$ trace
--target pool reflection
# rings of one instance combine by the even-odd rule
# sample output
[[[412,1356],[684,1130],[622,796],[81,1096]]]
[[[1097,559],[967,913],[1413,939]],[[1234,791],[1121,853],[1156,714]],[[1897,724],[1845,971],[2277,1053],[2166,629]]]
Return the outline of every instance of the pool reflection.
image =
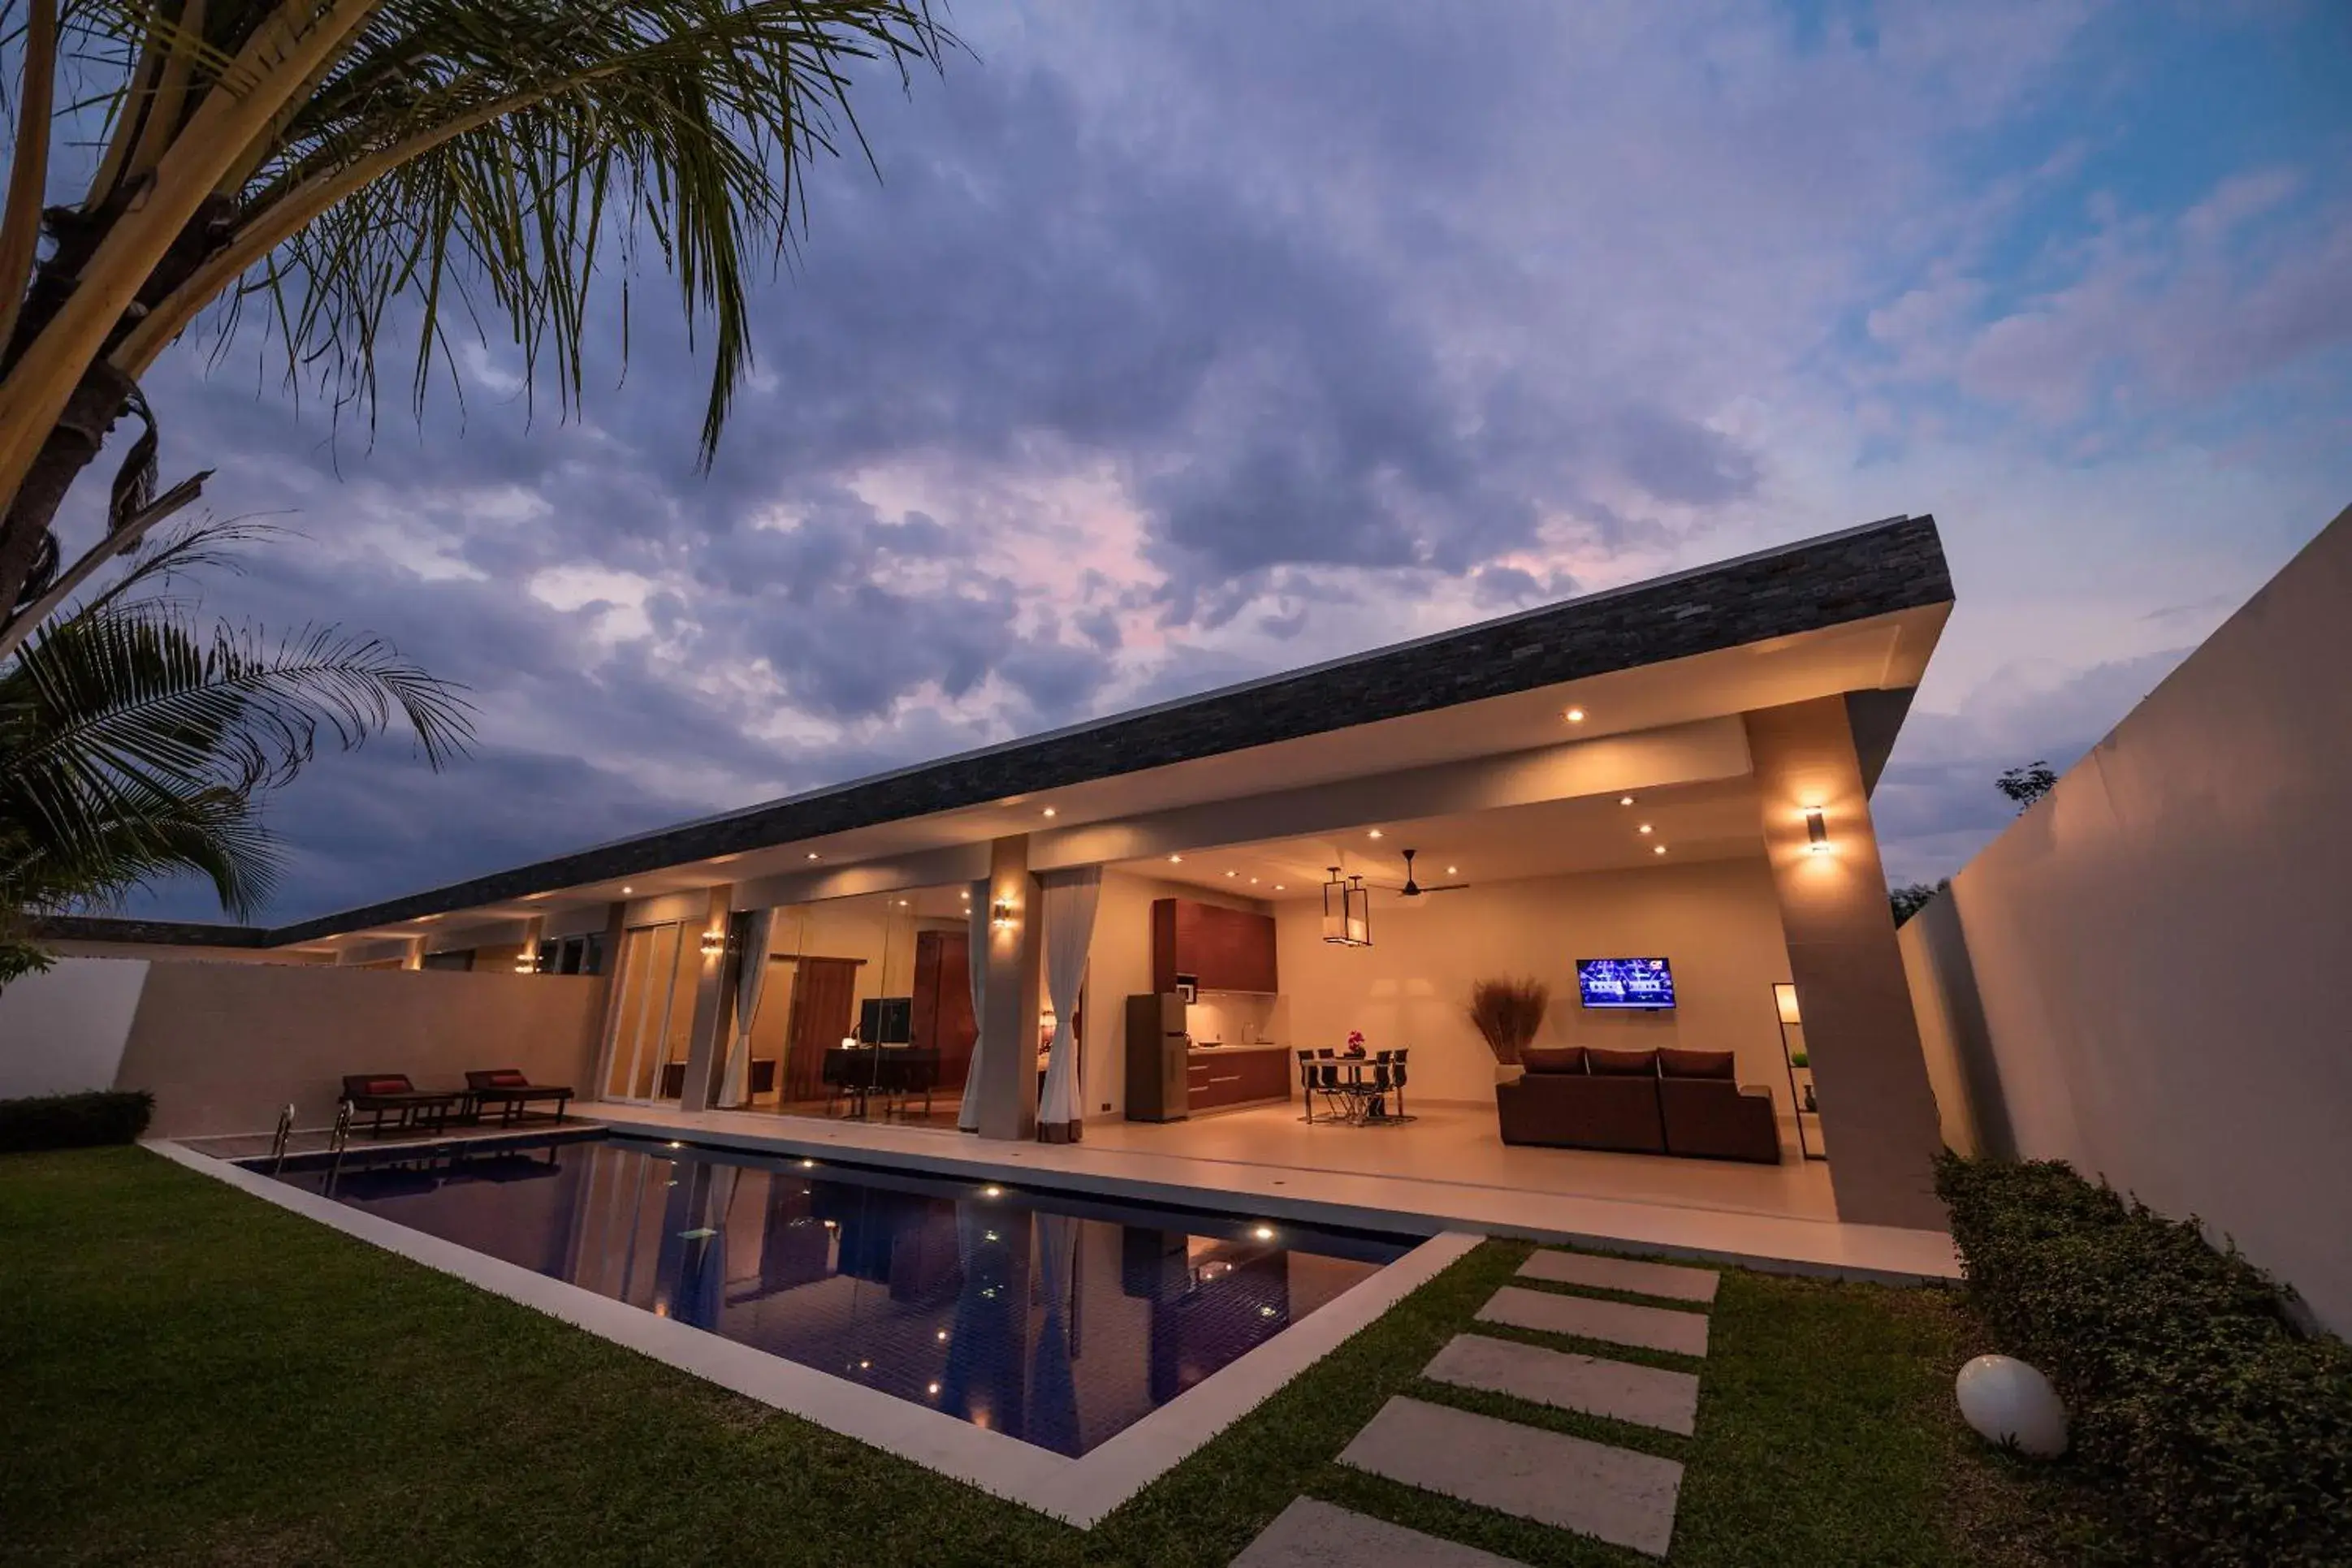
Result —
[[[1054,1196],[1019,1193],[934,1178],[607,1140],[537,1152],[345,1170],[331,1191],[338,1200],[679,1322],[1066,1455],[1082,1454],[1323,1304],[1405,1249],[1400,1241]],[[312,1173],[283,1178],[319,1191],[323,1178]]]

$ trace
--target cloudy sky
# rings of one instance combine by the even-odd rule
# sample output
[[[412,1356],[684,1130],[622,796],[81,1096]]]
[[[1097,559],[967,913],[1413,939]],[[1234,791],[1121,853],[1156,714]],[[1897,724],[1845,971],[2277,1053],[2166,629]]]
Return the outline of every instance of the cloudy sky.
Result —
[[[877,162],[817,169],[796,264],[757,294],[758,371],[707,477],[694,468],[705,366],[641,291],[624,377],[616,319],[578,418],[530,411],[509,345],[473,342],[421,426],[389,406],[372,439],[292,399],[247,347],[167,356],[150,383],[166,429],[165,476],[212,464],[219,514],[268,513],[306,537],[255,553],[207,607],[281,625],[324,618],[377,631],[474,691],[484,744],[439,778],[391,745],[323,761],[272,809],[293,858],[274,921],[325,912],[692,816],[1890,515],[1932,511],[1942,525],[1960,603],[1876,804],[1895,879],[1948,873],[2007,819],[1990,778],[2013,762],[2073,759],[2352,497],[2352,10],[2336,0],[1692,3],[989,5],[961,0],[948,16],[969,47],[935,77],[866,83],[857,100]],[[160,906],[205,914],[188,889]]]

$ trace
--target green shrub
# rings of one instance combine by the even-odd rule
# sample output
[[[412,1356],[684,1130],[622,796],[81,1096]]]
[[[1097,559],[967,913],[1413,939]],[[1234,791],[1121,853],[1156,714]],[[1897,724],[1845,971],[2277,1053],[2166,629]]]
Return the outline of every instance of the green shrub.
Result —
[[[2195,1220],[2171,1220],[2086,1180],[2061,1162],[1975,1162],[1948,1153],[1938,1166],[1937,1189],[1948,1206],[1972,1301],[2003,1348],[2042,1369],[2067,1402],[2076,1461],[2117,1492],[2118,1512],[2135,1532],[2126,1555],[2136,1562],[2285,1566],[2352,1563],[2352,1350],[2336,1339],[2298,1333],[2274,1282],[2233,1250],[2216,1250]]]
[[[153,1111],[153,1096],[145,1091],[107,1091],[0,1100],[0,1152],[16,1152],[131,1143],[144,1133]]]

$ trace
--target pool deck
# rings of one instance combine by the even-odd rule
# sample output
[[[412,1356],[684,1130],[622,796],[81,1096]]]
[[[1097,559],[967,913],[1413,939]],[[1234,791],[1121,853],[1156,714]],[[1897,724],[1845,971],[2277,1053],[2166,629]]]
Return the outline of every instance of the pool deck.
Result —
[[[1819,1166],[1730,1168],[1717,1163],[1528,1149],[1500,1150],[1490,1124],[1433,1110],[1425,1124],[1371,1130],[1334,1128],[1314,1153],[1295,1140],[1296,1113],[1286,1106],[1205,1119],[1179,1128],[1088,1124],[1086,1140],[1072,1145],[988,1141],[950,1131],[884,1123],[721,1111],[698,1113],[605,1103],[594,1109],[612,1132],[755,1152],[858,1161],[1129,1199],[1412,1235],[1475,1232],[1794,1273],[1908,1284],[1957,1281],[1960,1270],[1950,1238],[1943,1232],[1849,1224],[1826,1212],[1827,1176]]]
[[[429,1154],[468,1145],[490,1147],[505,1144],[531,1143],[552,1136],[579,1137],[603,1132],[608,1124],[600,1119],[566,1115],[560,1120],[541,1116],[508,1125],[493,1120],[480,1124],[451,1124],[442,1130],[416,1129],[371,1135],[364,1129],[354,1131],[347,1143],[347,1153],[353,1157]],[[182,1137],[171,1140],[183,1147],[228,1161],[248,1161],[271,1155],[274,1135],[270,1132]],[[289,1136],[286,1151],[289,1157],[331,1153],[331,1130],[328,1128],[296,1129]]]

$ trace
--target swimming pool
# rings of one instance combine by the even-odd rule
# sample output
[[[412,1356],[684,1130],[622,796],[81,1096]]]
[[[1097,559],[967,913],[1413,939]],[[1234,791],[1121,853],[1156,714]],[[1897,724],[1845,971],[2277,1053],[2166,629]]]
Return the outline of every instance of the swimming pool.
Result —
[[[373,1160],[356,1150],[331,1184],[325,1171],[287,1171],[278,1181],[636,1307],[1066,1456],[1085,1454],[1407,1252],[1412,1240],[1029,1190],[892,1170],[608,1137],[526,1148]]]

